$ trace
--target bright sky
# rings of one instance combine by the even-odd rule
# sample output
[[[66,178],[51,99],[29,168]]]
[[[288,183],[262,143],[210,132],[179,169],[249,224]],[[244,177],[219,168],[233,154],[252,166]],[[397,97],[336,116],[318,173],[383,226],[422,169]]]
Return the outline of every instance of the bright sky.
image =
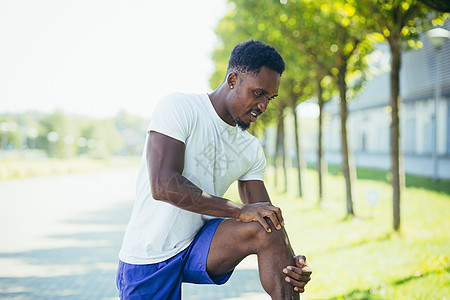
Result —
[[[150,117],[154,105],[162,96],[173,91],[200,92],[210,91],[208,81],[213,69],[211,54],[217,42],[214,30],[220,19],[227,11],[226,0],[128,0],[1,0],[0,5],[0,113],[11,112],[21,112],[32,109],[50,113],[58,108],[64,112],[98,117],[112,116],[120,109],[145,117]]]

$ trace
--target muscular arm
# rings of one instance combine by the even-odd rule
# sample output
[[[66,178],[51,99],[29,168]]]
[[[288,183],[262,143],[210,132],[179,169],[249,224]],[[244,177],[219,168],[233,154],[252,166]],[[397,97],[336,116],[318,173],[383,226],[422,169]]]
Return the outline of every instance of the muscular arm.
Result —
[[[247,204],[259,202],[267,202],[271,203],[268,193],[263,182],[259,180],[251,180],[247,181],[238,181],[238,185],[239,195],[243,203]]]
[[[150,131],[147,146],[147,161],[152,194],[154,199],[167,202],[182,209],[197,213],[218,217],[224,217],[239,218],[243,205],[223,198],[213,196],[203,191],[182,175],[184,166],[185,144],[158,132]]]
[[[264,227],[267,232],[271,231],[269,224],[265,221],[264,217],[270,218],[277,229],[282,229],[279,221],[281,214],[280,209],[273,206],[269,203],[254,203],[242,204],[233,202],[229,200],[211,195],[203,191],[182,175],[184,164],[185,144],[158,132],[150,131],[147,146],[147,160],[152,194],[154,199],[167,202],[182,209],[197,213],[218,217],[224,217],[235,218],[245,222],[257,221]]]

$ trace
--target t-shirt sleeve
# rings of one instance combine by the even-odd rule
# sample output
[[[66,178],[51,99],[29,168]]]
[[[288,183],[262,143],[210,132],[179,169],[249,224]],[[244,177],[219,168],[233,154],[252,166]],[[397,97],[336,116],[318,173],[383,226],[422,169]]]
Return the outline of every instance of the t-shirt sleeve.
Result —
[[[162,98],[155,108],[153,112],[148,131],[155,131],[185,143],[191,131],[191,125],[193,118],[193,112],[190,104],[184,95],[180,93],[171,94]]]
[[[264,181],[264,175],[266,168],[266,159],[261,145],[257,141],[257,150],[254,163],[248,172],[247,172],[238,179],[241,181],[257,180]]]

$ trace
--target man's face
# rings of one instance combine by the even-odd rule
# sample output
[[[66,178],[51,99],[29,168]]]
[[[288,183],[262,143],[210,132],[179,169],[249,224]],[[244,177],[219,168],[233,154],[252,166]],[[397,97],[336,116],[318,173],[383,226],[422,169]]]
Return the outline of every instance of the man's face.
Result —
[[[259,115],[265,112],[270,101],[277,96],[280,83],[280,75],[275,71],[267,67],[263,66],[258,74],[253,74],[239,73],[237,77],[236,89],[236,93],[228,108],[231,115],[236,123],[241,129],[245,130],[249,128],[251,122],[256,122]]]

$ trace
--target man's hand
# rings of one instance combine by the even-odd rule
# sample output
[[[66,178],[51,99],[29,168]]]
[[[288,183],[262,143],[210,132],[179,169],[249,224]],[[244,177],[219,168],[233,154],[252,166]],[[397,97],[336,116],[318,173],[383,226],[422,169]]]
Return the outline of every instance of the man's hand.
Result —
[[[306,257],[302,255],[294,256],[294,260],[297,266],[289,266],[283,269],[283,273],[287,275],[284,280],[294,286],[294,290],[297,292],[304,293],[304,287],[311,279],[312,270],[306,262]]]
[[[270,219],[275,227],[275,228],[279,230],[284,226],[284,222],[280,208],[274,206],[267,202],[262,202],[258,203],[246,204],[242,209],[239,216],[239,220],[246,222],[258,221],[264,228],[268,232],[272,232],[268,223],[264,218],[266,217]]]

